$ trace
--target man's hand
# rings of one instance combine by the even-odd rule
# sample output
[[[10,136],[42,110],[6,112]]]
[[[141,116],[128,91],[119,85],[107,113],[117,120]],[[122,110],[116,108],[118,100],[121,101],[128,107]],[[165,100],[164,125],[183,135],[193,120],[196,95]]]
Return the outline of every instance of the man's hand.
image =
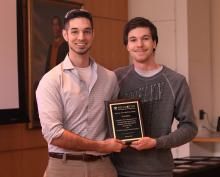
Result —
[[[117,152],[121,152],[122,149],[127,147],[123,141],[117,139],[111,138],[109,139],[107,139],[103,141],[100,141],[100,147],[98,151],[101,152],[106,153]]]
[[[156,140],[152,138],[148,137],[142,137],[144,138],[139,139],[141,140],[133,141],[130,146],[131,147],[135,149],[140,151],[141,150],[154,148],[156,145]]]

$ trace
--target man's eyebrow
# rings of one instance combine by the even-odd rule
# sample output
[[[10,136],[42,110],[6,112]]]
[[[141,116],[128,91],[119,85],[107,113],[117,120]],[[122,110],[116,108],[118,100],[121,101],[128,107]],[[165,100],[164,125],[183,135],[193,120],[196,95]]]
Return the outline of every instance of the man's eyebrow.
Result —
[[[151,35],[147,34],[144,35],[140,37],[153,37]],[[128,37],[129,39],[132,38],[138,38],[135,36],[132,36]]]
[[[71,30],[78,30],[78,28],[71,28]]]
[[[152,37],[152,35],[148,34],[146,34],[141,37]]]
[[[83,29],[81,30],[92,30],[92,28],[90,27],[88,27]],[[71,28],[71,30],[80,30],[80,29],[76,27],[72,27],[74,28]]]
[[[132,38],[137,38],[135,36],[132,36],[128,37],[129,39]]]

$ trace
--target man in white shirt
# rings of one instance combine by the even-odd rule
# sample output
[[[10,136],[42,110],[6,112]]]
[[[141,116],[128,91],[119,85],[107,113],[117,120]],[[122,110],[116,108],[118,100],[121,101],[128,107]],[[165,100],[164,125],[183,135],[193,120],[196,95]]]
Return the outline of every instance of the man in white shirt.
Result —
[[[69,52],[63,61],[43,76],[36,91],[36,95],[43,136],[48,143],[49,159],[48,166],[43,177],[59,177],[63,176],[68,177],[72,176],[81,177],[87,176],[106,177],[117,177],[116,171],[109,158],[108,154],[112,152],[120,152],[125,146],[122,141],[115,139],[107,139],[107,127],[105,117],[105,107],[104,102],[116,98],[119,90],[116,77],[114,73],[99,65],[90,57],[89,52],[94,37],[93,22],[91,14],[83,9],[72,9],[65,15],[64,22],[63,36],[69,46]]]

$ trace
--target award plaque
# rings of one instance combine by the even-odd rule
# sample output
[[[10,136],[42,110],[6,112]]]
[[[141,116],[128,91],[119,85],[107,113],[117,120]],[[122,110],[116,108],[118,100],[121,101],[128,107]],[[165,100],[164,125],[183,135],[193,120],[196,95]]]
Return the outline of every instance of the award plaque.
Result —
[[[118,100],[106,102],[107,115],[109,127],[110,136],[115,138],[127,142],[125,143],[129,143],[132,141],[137,140],[143,137],[144,135],[143,123],[142,118],[139,99],[120,99],[122,100]]]

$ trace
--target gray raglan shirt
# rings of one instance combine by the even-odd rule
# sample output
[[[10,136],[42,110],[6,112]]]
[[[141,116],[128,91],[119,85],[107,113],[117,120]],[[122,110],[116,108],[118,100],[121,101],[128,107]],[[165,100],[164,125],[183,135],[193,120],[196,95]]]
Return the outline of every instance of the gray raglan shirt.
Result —
[[[148,150],[137,151],[131,148],[127,148],[118,153],[113,153],[113,160],[120,175],[136,177],[149,176],[158,176],[165,177],[172,176],[173,162],[173,158],[171,152],[171,148],[185,144],[197,135],[197,127],[194,121],[193,109],[190,91],[188,85],[184,76],[164,66],[160,72],[151,77],[143,77],[136,73],[133,65],[131,65],[126,67],[120,68],[115,71],[118,78],[120,89],[119,98],[140,98],[143,116],[144,127],[145,135],[156,139],[157,143],[156,148]],[[174,117],[179,122],[178,127],[175,131],[171,132],[171,128]]]

